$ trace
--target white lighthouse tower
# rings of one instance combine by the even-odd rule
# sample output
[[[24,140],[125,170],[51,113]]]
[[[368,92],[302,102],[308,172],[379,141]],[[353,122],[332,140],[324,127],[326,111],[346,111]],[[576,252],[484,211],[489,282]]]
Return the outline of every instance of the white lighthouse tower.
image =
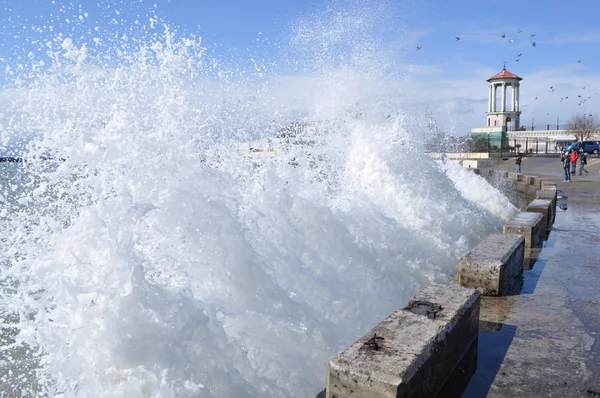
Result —
[[[487,80],[489,84],[489,93],[487,117],[487,127],[501,127],[504,132],[520,130],[520,117],[519,100],[520,82],[522,78],[510,72],[505,68],[501,71]],[[508,96],[508,90],[510,90],[510,102]]]
[[[487,80],[489,84],[489,93],[485,127],[476,127],[471,129],[471,137],[487,141],[489,150],[492,151],[502,151],[508,148],[508,132],[513,132],[521,130],[520,123],[520,113],[519,102],[520,82],[522,78],[508,71],[505,66],[501,71]]]

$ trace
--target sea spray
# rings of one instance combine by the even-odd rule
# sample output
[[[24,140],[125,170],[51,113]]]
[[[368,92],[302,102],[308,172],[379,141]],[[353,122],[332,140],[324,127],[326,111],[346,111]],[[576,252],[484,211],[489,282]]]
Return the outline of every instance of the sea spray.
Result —
[[[366,41],[376,23],[353,10],[358,36],[345,26],[350,14],[326,28],[336,30],[335,42],[351,50],[352,60],[322,58],[317,68],[295,77],[222,70],[197,38],[179,37],[172,29],[161,27],[160,34],[124,37],[118,51],[103,55],[92,43],[61,35],[55,40],[47,63],[29,80],[23,79],[2,94],[7,99],[0,129],[6,147],[18,137],[29,137],[21,154],[29,160],[18,166],[19,178],[1,188],[5,208],[2,231],[2,303],[5,307],[4,327],[17,327],[16,343],[0,347],[10,372],[0,374],[0,384],[27,397],[35,394],[108,397],[163,396],[168,397],[313,396],[324,387],[327,360],[371,328],[430,280],[447,281],[455,277],[456,259],[487,233],[500,227],[507,201],[481,178],[442,168],[424,154],[421,136],[427,132],[418,116],[402,110],[392,88],[397,82],[380,67],[386,60],[381,41]],[[306,90],[293,96],[297,82],[306,82]],[[290,48],[306,45],[295,37]],[[331,38],[323,29],[319,41]],[[249,141],[262,148],[251,152]],[[42,154],[55,160],[40,161]]]

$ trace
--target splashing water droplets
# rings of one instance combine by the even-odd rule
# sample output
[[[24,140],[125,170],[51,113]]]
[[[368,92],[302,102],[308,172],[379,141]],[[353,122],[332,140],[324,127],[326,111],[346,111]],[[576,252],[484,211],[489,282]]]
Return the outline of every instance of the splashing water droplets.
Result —
[[[242,67],[220,58],[193,36],[182,37],[151,12],[148,25],[134,23],[117,33],[93,30],[93,35],[57,34],[44,38],[46,57],[34,56],[31,62],[45,61],[32,76],[0,91],[2,143],[32,160],[4,171],[15,186],[0,193],[7,210],[2,212],[0,312],[7,315],[1,332],[16,341],[0,343],[0,351],[12,374],[0,373],[0,386],[16,389],[28,385],[25,395],[120,397],[164,396],[168,397],[313,396],[324,387],[326,361],[373,326],[428,281],[454,278],[457,258],[511,213],[500,194],[474,195],[473,190],[494,191],[482,178],[456,170],[443,170],[413,146],[423,132],[419,119],[400,110],[397,82],[386,74],[386,50],[372,34],[384,9],[376,7],[370,12],[326,10],[320,18],[299,20],[287,54],[318,62],[295,76],[275,74],[259,56],[248,54]],[[79,9],[61,10],[74,13],[72,25],[87,22],[88,15]],[[45,155],[61,161],[36,161]]]

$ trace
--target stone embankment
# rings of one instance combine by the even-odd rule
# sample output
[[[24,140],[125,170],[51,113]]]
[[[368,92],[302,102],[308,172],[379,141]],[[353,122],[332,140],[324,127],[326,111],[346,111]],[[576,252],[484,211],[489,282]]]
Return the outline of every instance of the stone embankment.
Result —
[[[322,394],[329,398],[358,397],[366,398],[460,396],[477,368],[481,296],[501,296],[513,294],[521,288],[520,282],[523,272],[539,252],[554,220],[557,192],[556,183],[535,176],[503,172],[501,176],[512,182],[514,189],[531,198],[527,211],[521,212],[504,225],[503,233],[493,233],[458,260],[458,281],[444,285],[431,284],[415,295],[405,307],[397,310],[329,362],[327,388]]]

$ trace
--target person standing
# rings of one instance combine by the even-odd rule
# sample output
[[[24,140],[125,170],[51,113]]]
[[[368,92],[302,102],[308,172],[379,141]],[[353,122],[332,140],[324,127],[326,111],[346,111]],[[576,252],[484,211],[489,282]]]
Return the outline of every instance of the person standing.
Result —
[[[580,157],[580,163],[579,176],[582,176],[582,173],[585,172],[587,176],[589,173],[586,169],[585,171],[585,166],[587,163],[587,153],[583,151]]]
[[[563,167],[565,175],[565,178],[563,182],[570,182],[571,180],[571,176],[570,169],[571,171],[570,161],[570,157],[568,152],[565,152],[565,155],[563,161]]]
[[[576,175],[576,169],[577,161],[579,157],[578,153],[576,149],[572,149],[570,155],[571,171],[571,175]]]
[[[522,157],[520,153],[517,156],[515,163],[516,165],[516,173],[521,173],[521,169]]]

